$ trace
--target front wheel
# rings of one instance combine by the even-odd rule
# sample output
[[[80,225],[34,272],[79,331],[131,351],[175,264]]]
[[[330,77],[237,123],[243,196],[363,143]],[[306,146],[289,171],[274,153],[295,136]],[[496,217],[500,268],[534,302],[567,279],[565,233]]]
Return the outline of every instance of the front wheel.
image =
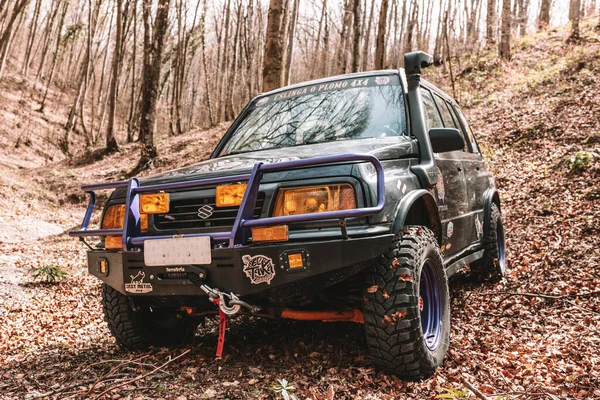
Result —
[[[408,379],[423,379],[431,376],[442,363],[448,350],[450,333],[450,305],[448,283],[439,246],[432,232],[427,227],[408,227],[394,241],[388,253],[382,256],[381,260],[367,270],[364,294],[364,316],[367,344],[373,363],[376,367]]]
[[[168,346],[182,344],[189,341],[193,338],[197,324],[187,316],[178,314],[173,307],[154,308],[142,299],[134,299],[126,296],[110,286],[102,284],[102,303],[106,322],[111,333],[119,346],[127,350],[133,350],[144,349],[150,346]]]

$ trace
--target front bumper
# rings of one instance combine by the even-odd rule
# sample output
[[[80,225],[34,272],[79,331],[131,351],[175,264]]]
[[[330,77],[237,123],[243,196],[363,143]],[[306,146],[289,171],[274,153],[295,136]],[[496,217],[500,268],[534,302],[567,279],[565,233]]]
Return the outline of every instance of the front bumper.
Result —
[[[90,273],[123,294],[139,296],[206,296],[199,286],[201,281],[212,287],[241,296],[273,292],[286,293],[292,298],[297,287],[319,289],[336,283],[367,266],[382,254],[388,251],[393,239],[392,234],[358,238],[292,243],[279,243],[236,248],[212,249],[212,262],[208,265],[145,266],[143,251],[88,251],[88,268]],[[302,266],[291,269],[288,254],[302,254]]]

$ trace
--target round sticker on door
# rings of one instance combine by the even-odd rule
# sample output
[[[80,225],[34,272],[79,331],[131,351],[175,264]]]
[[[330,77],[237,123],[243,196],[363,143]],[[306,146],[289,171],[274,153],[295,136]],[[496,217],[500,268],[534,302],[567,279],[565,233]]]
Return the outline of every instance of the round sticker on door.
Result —
[[[453,223],[451,222],[449,222],[447,226],[447,237],[450,238],[452,237],[453,233]]]

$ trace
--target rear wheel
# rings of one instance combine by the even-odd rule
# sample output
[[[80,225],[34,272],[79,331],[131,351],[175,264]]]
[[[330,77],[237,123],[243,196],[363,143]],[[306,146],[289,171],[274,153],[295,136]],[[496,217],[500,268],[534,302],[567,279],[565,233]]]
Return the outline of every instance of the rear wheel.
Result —
[[[195,322],[184,315],[179,314],[175,308],[171,307],[152,308],[144,299],[133,299],[124,295],[110,286],[102,284],[102,302],[105,319],[111,333],[120,347],[129,350],[143,349],[152,346],[164,346],[177,345],[190,341],[193,337],[197,326]]]
[[[476,261],[471,264],[471,269],[478,281],[487,282],[496,282],[501,280],[505,275],[507,271],[505,236],[501,214],[497,204],[492,204],[490,212],[490,227],[488,235],[484,240],[484,253],[482,258]]]
[[[364,315],[367,343],[372,360],[376,367],[409,379],[422,379],[431,376],[437,367],[441,365],[448,350],[450,330],[450,312],[448,284],[439,246],[432,232],[427,227],[409,227],[395,239],[388,253],[383,256],[380,261],[368,269],[364,294]]]

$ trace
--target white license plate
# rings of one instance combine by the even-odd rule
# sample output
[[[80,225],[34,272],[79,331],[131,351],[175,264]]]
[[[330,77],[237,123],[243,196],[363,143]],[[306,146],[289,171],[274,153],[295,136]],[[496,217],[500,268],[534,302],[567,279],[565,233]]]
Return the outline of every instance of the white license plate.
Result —
[[[183,265],[196,264],[211,264],[211,248],[210,237],[205,236],[199,237],[190,237],[148,240],[144,241],[144,261],[146,265],[151,266]]]

